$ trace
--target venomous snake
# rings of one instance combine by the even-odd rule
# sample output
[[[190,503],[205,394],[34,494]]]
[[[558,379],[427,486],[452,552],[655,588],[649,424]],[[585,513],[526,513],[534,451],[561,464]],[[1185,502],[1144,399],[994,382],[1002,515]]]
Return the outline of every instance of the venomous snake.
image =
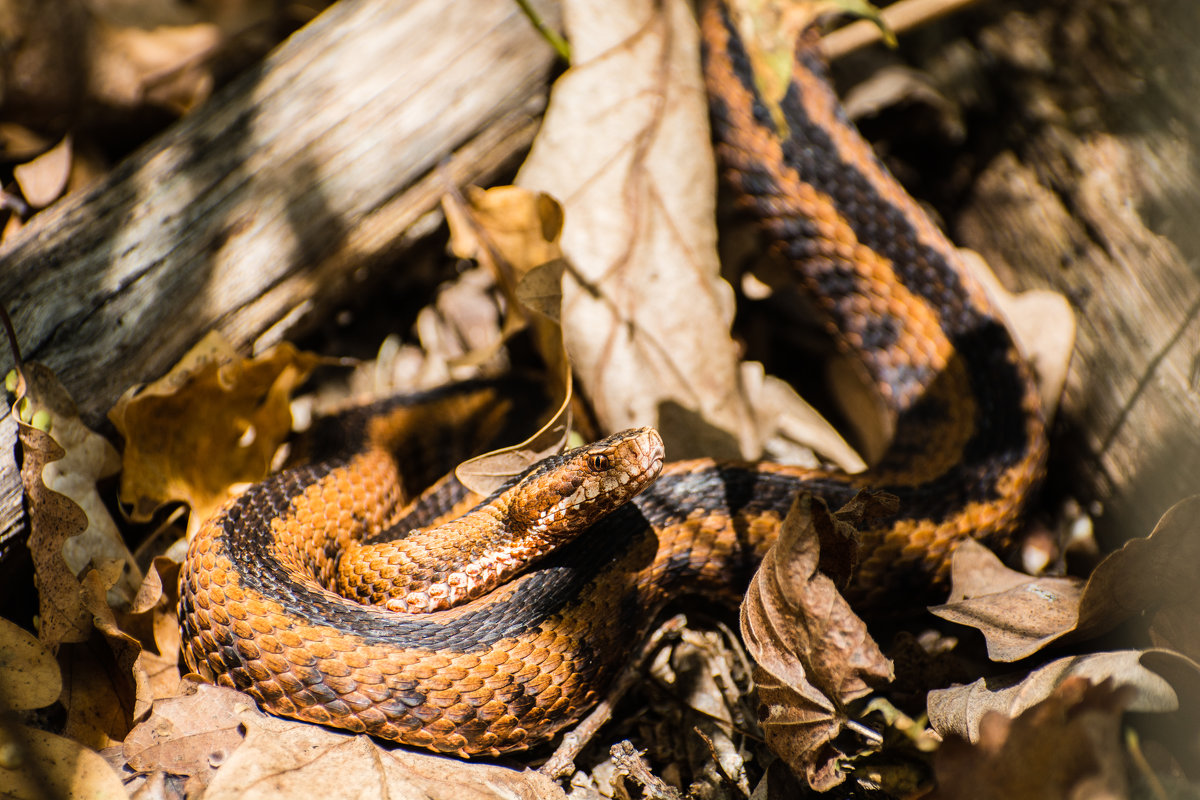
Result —
[[[383,539],[401,516],[419,523],[444,517],[467,500],[453,480],[425,496],[407,482],[407,466],[421,474],[450,469],[431,419],[457,419],[481,447],[511,401],[496,383],[478,383],[359,410],[337,420],[329,445],[310,464],[278,473],[231,502],[194,536],[181,576],[180,613],[188,665],[208,680],[248,692],[269,712],[462,756],[497,755],[544,743],[594,705],[662,605],[683,591],[733,598],[776,536],[779,523],[798,490],[815,492],[836,508],[867,485],[900,496],[900,514],[862,532],[860,565],[847,594],[867,606],[906,591],[925,596],[931,583],[945,578],[954,545],[968,536],[1001,543],[1011,532],[1045,466],[1045,424],[1031,376],[991,302],[961,263],[954,248],[883,167],[843,115],[813,49],[801,47],[782,109],[789,131],[782,139],[750,76],[747,55],[723,5],[710,2],[702,13],[705,70],[719,160],[743,210],[757,218],[774,254],[807,286],[840,345],[877,389],[894,435],[888,451],[867,473],[855,476],[765,463],[676,462],[663,466],[657,481],[518,577],[466,604],[422,614],[402,614],[334,595],[339,551],[361,540]],[[434,570],[418,597],[450,592],[453,582]]]

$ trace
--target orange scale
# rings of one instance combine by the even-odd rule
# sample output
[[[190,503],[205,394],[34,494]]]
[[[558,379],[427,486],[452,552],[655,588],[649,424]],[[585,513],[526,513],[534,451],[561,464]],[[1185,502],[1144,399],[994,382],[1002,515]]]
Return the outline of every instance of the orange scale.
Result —
[[[476,713],[476,717],[481,720],[489,723],[496,723],[504,719],[507,712],[507,706],[501,702],[494,700],[484,704],[477,708]],[[491,726],[495,732],[495,724]]]
[[[466,703],[459,702],[446,708],[443,713],[445,719],[453,723],[456,727],[475,719],[476,711],[474,707]]]
[[[307,648],[313,659],[330,659],[335,657],[335,651],[326,640],[311,640]]]
[[[331,679],[338,678],[346,678],[351,675],[352,671],[346,664],[336,659],[320,659],[316,666],[325,677],[327,682]]]
[[[543,673],[531,677],[524,685],[527,692],[538,696],[540,703],[542,700],[541,694],[551,688],[552,678],[549,674]]]
[[[295,695],[296,693],[304,691],[304,684],[297,678],[285,670],[280,670],[270,667],[272,671],[275,675],[275,679],[281,687],[283,691],[289,695]]]
[[[255,646],[253,642],[245,639],[241,639],[235,643],[235,647],[241,657],[248,662],[252,662],[260,657],[259,649]]]
[[[280,654],[284,651],[277,637],[269,635],[258,637],[256,643],[260,650],[267,653]]]

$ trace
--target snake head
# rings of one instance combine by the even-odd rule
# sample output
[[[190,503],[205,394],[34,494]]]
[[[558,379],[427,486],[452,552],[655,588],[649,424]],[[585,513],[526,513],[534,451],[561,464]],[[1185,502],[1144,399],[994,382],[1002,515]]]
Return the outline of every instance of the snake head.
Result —
[[[541,461],[505,493],[504,504],[512,527],[557,543],[574,536],[628,501],[652,483],[658,476],[663,465],[664,449],[661,437],[655,429],[647,427],[625,430],[593,443]]]

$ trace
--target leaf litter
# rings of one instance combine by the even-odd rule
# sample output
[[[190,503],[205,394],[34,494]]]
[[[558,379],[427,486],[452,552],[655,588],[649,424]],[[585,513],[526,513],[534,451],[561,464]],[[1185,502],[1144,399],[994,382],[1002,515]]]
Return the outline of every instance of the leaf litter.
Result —
[[[753,581],[741,616],[752,668],[717,636],[687,629],[654,660],[660,705],[686,705],[705,722],[695,734],[664,729],[641,714],[643,738],[677,743],[650,754],[650,765],[673,785],[707,797],[733,786],[738,797],[784,785],[755,746],[758,730],[808,786],[823,790],[847,780],[878,788],[885,769],[865,766],[900,733],[927,742],[930,729],[946,739],[934,756],[902,770],[919,792],[930,788],[922,768],[936,774],[936,796],[1125,797],[1132,782],[1125,711],[1173,717],[1189,734],[1156,758],[1160,769],[1186,771],[1194,746],[1200,628],[1196,621],[1196,497],[1169,511],[1152,534],[1107,557],[1088,580],[1021,575],[967,546],[956,557],[953,596],[934,613],[983,630],[993,666],[972,662],[967,633],[899,637],[884,649],[836,591],[851,569],[855,518],[878,502],[868,497],[856,508],[830,513],[816,498],[798,498],[777,547]],[[505,358],[498,344],[528,323],[516,309],[532,306],[543,358],[567,384],[566,353],[554,340],[559,319],[575,369],[604,429],[655,420],[676,436],[679,456],[693,445],[709,454],[756,456],[781,427],[808,427],[809,411],[758,365],[744,362],[729,332],[733,294],[716,269],[710,160],[696,140],[705,113],[694,73],[695,32],[681,5],[669,2],[657,16],[641,4],[593,21],[574,5],[568,10],[576,61],[556,87],[545,129],[520,181],[560,197],[512,190],[447,199],[447,217],[458,214],[456,254],[480,261],[506,289],[492,295],[487,282],[465,275],[454,286],[478,285],[418,323],[422,338],[476,342],[444,353],[441,366],[416,368],[444,379]],[[160,557],[143,581],[94,485],[112,470],[111,446],[71,432],[70,413],[35,418],[34,402],[20,418],[35,560],[39,565],[40,643],[0,620],[0,678],[10,710],[26,716],[56,703],[65,708],[64,737],[29,728],[3,730],[21,755],[0,765],[0,781],[16,796],[126,796],[135,790],[173,796],[327,796],[561,797],[564,790],[537,773],[456,761],[383,746],[366,738],[264,716],[244,694],[179,681],[174,562]],[[149,412],[129,400],[113,412],[126,441],[122,496],[140,519],[152,516],[163,503],[187,502],[196,520],[275,464],[292,424],[288,400],[316,360],[286,347],[245,360],[209,341],[197,357],[145,392]],[[1058,396],[1070,349],[1069,313],[1050,336],[1029,323],[1062,317],[1052,297],[1008,312],[1051,400]],[[894,667],[888,657],[905,649],[960,663],[945,674],[985,674],[972,684],[931,686],[928,703],[902,713],[885,702]],[[179,469],[179,454],[195,451],[205,427],[216,422],[240,457]],[[1082,643],[1138,616],[1154,648],[1088,651]],[[626,792],[616,762],[605,756],[571,782],[610,797]],[[55,195],[70,142],[63,139],[38,181],[29,194]],[[854,463],[840,437],[825,438],[815,424],[808,436],[827,458]],[[566,273],[563,313],[554,315],[553,271],[521,282],[549,263]],[[738,701],[753,671],[763,728]],[[461,335],[468,316],[494,331],[483,342]],[[46,474],[58,462],[73,478],[69,486]],[[455,317],[460,302],[495,311]],[[500,477],[521,463],[483,469]],[[80,558],[66,556],[69,543],[84,544]],[[226,406],[212,400],[223,392],[238,401]],[[54,141],[30,149],[31,163]],[[172,416],[185,431],[166,434]]]

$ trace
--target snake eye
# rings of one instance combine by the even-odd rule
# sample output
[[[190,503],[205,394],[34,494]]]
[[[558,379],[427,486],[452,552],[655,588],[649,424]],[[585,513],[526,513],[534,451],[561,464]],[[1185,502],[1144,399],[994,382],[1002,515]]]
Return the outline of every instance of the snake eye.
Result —
[[[604,454],[594,454],[588,457],[588,465],[591,470],[598,472],[607,471],[610,467],[610,460],[608,456]]]

